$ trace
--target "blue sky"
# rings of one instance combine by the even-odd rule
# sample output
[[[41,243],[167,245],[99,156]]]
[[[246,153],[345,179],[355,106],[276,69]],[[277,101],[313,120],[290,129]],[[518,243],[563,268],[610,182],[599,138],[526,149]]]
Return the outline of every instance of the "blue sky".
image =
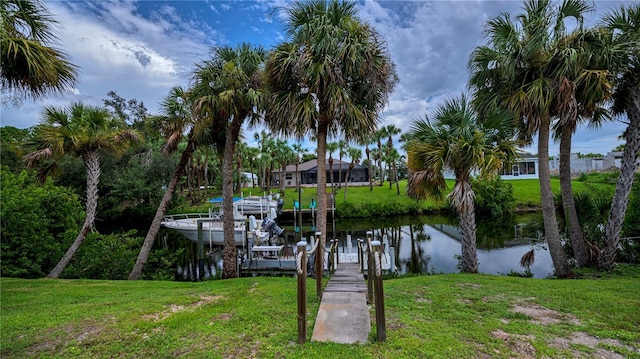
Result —
[[[99,105],[110,90],[127,99],[133,98],[143,101],[151,113],[155,113],[159,103],[173,85],[189,86],[189,73],[197,62],[208,58],[211,47],[225,45],[234,46],[242,42],[262,45],[268,49],[285,39],[282,23],[283,15],[281,8],[288,3],[283,0],[236,1],[45,1],[46,5],[59,23],[57,47],[63,49],[80,69],[79,83],[68,94],[48,97],[39,101],[25,101],[17,108],[6,102],[1,104],[0,125],[24,128],[38,124],[44,105],[66,106],[75,100]],[[374,26],[386,41],[400,80],[385,109],[381,114],[381,125],[394,124],[404,131],[408,130],[413,119],[422,118],[445,100],[466,90],[468,56],[474,47],[481,44],[484,21],[503,12],[517,14],[521,8],[521,1],[360,1],[357,5],[360,18]],[[597,131],[581,128],[576,134],[573,146],[574,152],[606,153],[622,142],[617,139],[625,127],[619,120]],[[621,1],[595,1],[596,11],[589,18],[589,24],[596,24],[602,14],[620,5]],[[249,141],[259,129],[246,129],[245,136]],[[558,145],[551,143],[550,154],[558,154]],[[316,146],[309,144],[307,149],[314,151]],[[536,147],[524,149],[536,153]]]

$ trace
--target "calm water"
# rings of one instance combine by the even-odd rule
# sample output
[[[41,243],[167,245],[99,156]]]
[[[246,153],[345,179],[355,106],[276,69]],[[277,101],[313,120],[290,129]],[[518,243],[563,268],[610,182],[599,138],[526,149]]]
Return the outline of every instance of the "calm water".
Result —
[[[339,240],[341,252],[346,252],[348,247],[346,243],[347,235],[351,235],[354,251],[356,239],[366,237],[366,231],[371,230],[375,238],[381,240],[386,236],[391,247],[395,248],[396,265],[401,273],[458,273],[458,257],[461,252],[460,236],[458,231],[457,218],[438,216],[413,216],[391,218],[346,220],[336,219],[334,227],[330,219],[328,225],[328,238],[335,238]],[[506,274],[512,271],[522,273],[526,269],[520,266],[520,258],[532,248],[535,252],[535,262],[529,267],[535,278],[543,278],[552,275],[553,267],[546,244],[520,237],[515,230],[515,225],[524,221],[522,217],[500,221],[479,218],[477,231],[479,272],[490,274]],[[295,243],[299,236],[292,221],[278,221],[287,231],[285,235],[288,243]],[[303,236],[308,237],[313,234],[310,222],[303,226]]]

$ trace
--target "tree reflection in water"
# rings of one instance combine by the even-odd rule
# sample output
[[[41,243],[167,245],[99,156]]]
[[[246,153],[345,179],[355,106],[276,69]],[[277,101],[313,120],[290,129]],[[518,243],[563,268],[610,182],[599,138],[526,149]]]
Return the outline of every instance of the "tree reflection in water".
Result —
[[[430,274],[439,273],[458,273],[458,259],[461,249],[459,237],[457,217],[435,216],[406,216],[386,218],[336,219],[335,237],[339,240],[341,253],[347,250],[346,237],[351,234],[353,251],[356,251],[356,242],[358,238],[366,238],[366,231],[372,230],[376,239],[382,240],[386,236],[389,246],[394,247],[395,261],[400,273]],[[527,222],[523,215],[509,218],[495,219],[480,219],[477,224],[477,238],[480,273],[505,274],[512,272],[525,272],[520,265],[521,256],[533,249],[535,253],[535,261],[529,268],[534,277],[546,277],[551,275],[553,270],[550,257],[544,243],[537,243],[529,238],[515,238],[514,227],[519,223]],[[310,228],[303,236],[312,235]],[[282,225],[292,227],[292,225],[282,221]],[[288,242],[295,243],[293,236]]]

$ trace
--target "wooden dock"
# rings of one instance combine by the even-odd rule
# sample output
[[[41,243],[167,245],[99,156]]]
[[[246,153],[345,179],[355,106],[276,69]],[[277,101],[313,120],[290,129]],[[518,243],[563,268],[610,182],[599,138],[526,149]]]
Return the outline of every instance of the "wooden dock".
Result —
[[[367,288],[359,263],[340,263],[325,288],[316,320],[311,341],[329,342],[350,344],[355,343],[367,343],[371,327],[369,308],[367,304]]]

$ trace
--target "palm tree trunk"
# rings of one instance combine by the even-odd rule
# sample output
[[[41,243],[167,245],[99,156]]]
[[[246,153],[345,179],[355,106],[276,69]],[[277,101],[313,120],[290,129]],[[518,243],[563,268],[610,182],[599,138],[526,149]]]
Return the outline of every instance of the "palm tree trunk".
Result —
[[[355,165],[356,164],[352,161],[349,166],[346,175],[344,193],[344,200],[346,203],[347,199],[348,181],[350,174]]]
[[[177,164],[170,182],[167,187],[152,222],[134,266],[129,276],[128,280],[138,280],[147,261],[150,252],[162,222],[166,208],[171,200],[176,187],[185,170],[186,165],[193,154],[197,145],[193,142],[189,141],[186,148],[182,153],[179,163]]]
[[[396,162],[394,160],[393,164],[393,168],[395,183],[396,183],[397,195],[400,195],[399,184],[398,174]]]
[[[368,174],[370,187],[370,191],[373,191],[372,178],[372,165],[370,155],[370,150],[367,144],[366,149],[366,153],[368,164]]]
[[[565,219],[577,266],[582,267],[589,265],[590,261],[589,252],[583,238],[583,235],[575,206],[571,180],[571,166],[570,162],[571,152],[572,130],[568,129],[561,130],[560,148],[560,166],[559,170],[562,201]]]
[[[98,153],[94,152],[90,152],[83,155],[84,163],[86,171],[86,216],[82,227],[78,235],[65,254],[47,276],[47,278],[58,278],[71,261],[90,229],[93,227],[97,211],[98,195],[98,186],[100,175],[100,161]]]
[[[620,172],[617,182],[605,233],[604,246],[599,256],[599,265],[602,269],[609,270],[613,268],[615,257],[617,251],[620,238],[620,234],[624,220],[628,203],[628,199],[632,188],[635,174],[640,165],[640,158],[638,154],[640,150],[640,86],[637,86],[633,89],[631,98],[635,99],[634,103],[629,105],[626,111],[629,119],[630,123],[626,131],[626,144],[624,149]]]
[[[471,185],[467,180],[461,184],[464,189],[462,192],[463,199],[461,199],[461,204],[459,208],[459,216],[461,235],[461,271],[469,273],[477,273],[478,269],[476,234],[476,227],[474,207],[474,194]]]
[[[550,253],[554,267],[556,276],[560,278],[565,278],[572,274],[569,266],[561,243],[550,180],[549,158],[548,153],[549,134],[550,118],[546,115],[541,118],[538,135],[539,179],[545,236],[548,243]]]
[[[230,125],[227,135],[225,144],[222,173],[223,179],[223,223],[224,241],[222,278],[225,279],[237,277],[237,258],[235,240],[235,226],[233,204],[233,167],[235,147],[235,143],[239,135],[241,127],[241,122],[246,116],[235,116]]]
[[[317,132],[317,150],[318,154],[317,179],[317,208],[318,210],[316,224],[317,232],[321,232],[319,250],[325,245],[327,234],[327,218],[326,173],[326,150],[327,128],[327,121],[321,114]],[[320,299],[322,295],[322,291],[323,261],[323,255],[316,255],[316,266],[315,270],[316,276],[316,293]]]

